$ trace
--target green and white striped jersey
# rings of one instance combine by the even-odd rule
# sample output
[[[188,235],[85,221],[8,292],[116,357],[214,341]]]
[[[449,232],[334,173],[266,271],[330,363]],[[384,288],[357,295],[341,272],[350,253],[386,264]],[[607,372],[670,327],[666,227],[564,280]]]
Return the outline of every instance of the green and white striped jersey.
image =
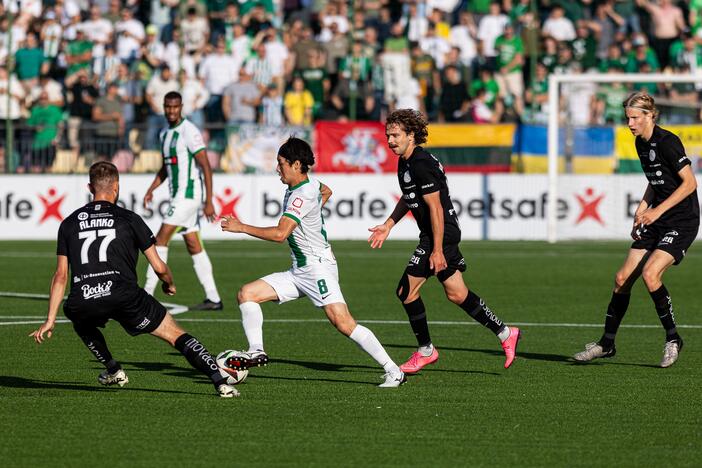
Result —
[[[194,156],[200,149],[206,149],[200,130],[191,122],[183,117],[180,123],[173,127],[168,127],[162,130],[159,136],[163,161],[167,169],[171,200],[186,199],[203,200],[203,186],[201,169]]]
[[[298,225],[287,239],[291,249],[291,255],[294,268],[301,268],[313,262],[327,262],[336,263],[332,250],[327,238],[322,211],[322,205],[321,182],[309,177],[308,179],[286,190],[283,206],[283,215],[295,220]]]

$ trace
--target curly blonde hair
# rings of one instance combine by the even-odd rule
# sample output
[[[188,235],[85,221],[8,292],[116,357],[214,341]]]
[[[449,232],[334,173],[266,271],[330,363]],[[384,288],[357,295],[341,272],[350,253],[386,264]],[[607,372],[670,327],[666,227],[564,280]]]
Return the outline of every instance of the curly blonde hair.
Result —
[[[386,120],[386,128],[392,125],[398,125],[402,130],[408,134],[412,133],[414,136],[414,141],[416,145],[421,145],[427,141],[428,132],[427,128],[428,122],[421,112],[410,109],[400,109],[391,113]]]

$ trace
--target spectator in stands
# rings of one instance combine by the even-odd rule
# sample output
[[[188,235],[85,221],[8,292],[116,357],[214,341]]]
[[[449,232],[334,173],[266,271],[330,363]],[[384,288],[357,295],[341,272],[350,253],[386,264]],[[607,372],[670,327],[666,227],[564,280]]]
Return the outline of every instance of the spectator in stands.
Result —
[[[648,63],[652,71],[660,71],[660,64],[655,51],[648,47],[646,39],[644,34],[640,33],[634,35],[633,42],[634,50],[628,57],[626,72],[631,73],[635,73],[639,71],[643,63]]]
[[[654,3],[649,0],[636,0],[638,5],[646,10],[651,17],[651,21],[653,25],[653,35],[651,39],[651,45],[656,54],[662,70],[666,68],[670,65],[670,47],[676,39],[677,40],[681,33],[687,29],[682,11],[679,7],[675,6],[671,0],[659,0],[658,3]]]
[[[44,73],[40,75],[38,84],[31,89],[28,99],[30,105],[32,105],[39,100],[42,92],[47,92],[48,103],[63,109],[64,103],[63,88],[60,83],[53,79],[52,79],[50,75]]]
[[[436,34],[436,29],[434,25],[430,23],[427,30],[425,37],[421,38],[419,43],[422,50],[432,56],[436,65],[439,70],[443,70],[446,60],[446,56],[451,49],[449,42],[444,38]]]
[[[92,112],[92,121],[97,123],[95,130],[95,152],[98,159],[105,160],[111,159],[121,145],[125,129],[125,120],[122,111],[122,105],[118,95],[119,91],[119,87],[117,83],[113,82],[108,84],[105,96],[98,98]]]
[[[503,35],[497,38],[495,42],[495,49],[498,55],[498,72],[496,76],[502,99],[513,104],[515,112],[520,116],[523,112],[523,98],[524,88],[523,77],[524,49],[521,38],[515,35],[513,26],[509,23],[505,25]]]
[[[353,70],[357,71],[360,81],[366,81],[370,80],[372,70],[373,58],[368,56],[363,53],[363,44],[359,41],[354,41],[351,48],[351,53],[341,59],[339,66],[339,72],[343,77],[348,78],[351,76]]]
[[[482,68],[479,72],[479,76],[469,84],[469,94],[473,97],[477,96],[479,89],[485,89],[486,93],[485,103],[496,116],[498,121],[500,120],[504,112],[504,106],[502,101],[499,97],[500,92],[498,84],[494,77],[493,72],[488,68]]]
[[[48,8],[44,17],[44,22],[41,29],[40,36],[43,52],[46,60],[50,61],[52,66],[60,51],[61,40],[63,33],[63,28],[56,20],[55,12],[50,8]]]
[[[359,80],[358,71],[353,70],[349,78],[341,77],[338,82],[331,95],[331,103],[337,115],[337,119],[341,121],[369,120],[375,108],[375,100],[372,88],[370,82],[363,82]]]
[[[393,35],[392,30],[395,26],[395,24],[392,20],[390,9],[384,6],[379,9],[379,13],[376,21],[375,22],[375,28],[377,32],[378,41],[384,45],[384,48],[386,45],[386,40]],[[400,23],[400,29],[402,26]]]
[[[85,33],[85,38],[93,44],[92,55],[97,60],[101,59],[105,54],[105,46],[113,43],[113,35],[114,29],[112,23],[107,19],[102,17],[102,13],[98,5],[93,4],[90,10],[90,18],[80,24],[80,29]]]
[[[178,74],[179,91],[182,97],[182,106],[183,104],[182,114],[186,117],[199,129],[203,129],[205,125],[205,120],[204,109],[209,100],[210,94],[206,87],[197,79],[190,78],[185,70],[181,70]],[[222,115],[222,122],[225,120]]]
[[[68,142],[71,149],[79,150],[83,147],[81,143],[84,143],[89,137],[89,131],[88,127],[92,116],[92,109],[99,94],[98,90],[88,76],[88,70],[84,69],[78,71],[74,74],[75,80],[70,86],[68,94],[69,106],[68,135]]]
[[[470,105],[470,116],[473,123],[480,124],[493,124],[498,122],[496,114],[486,105],[486,89],[479,89],[476,95]]]
[[[20,143],[17,138],[19,134],[19,125],[23,110],[22,103],[26,94],[21,84],[14,74],[8,80],[8,74],[5,67],[0,67],[0,145],[6,160],[10,159],[12,152],[5,151],[5,137],[8,121],[12,123],[15,148]]]
[[[336,23],[332,23],[330,27],[332,34],[332,36],[330,40],[324,43],[327,61],[326,64],[328,72],[333,82],[334,82],[339,71],[339,62],[348,55],[350,48],[349,41],[346,34],[342,33],[340,29]]]
[[[559,5],[554,5],[548,17],[544,22],[542,28],[542,36],[549,36],[560,42],[565,41],[573,41],[576,37],[575,28],[573,22],[565,16],[565,12],[563,7]]]
[[[238,125],[256,122],[257,108],[260,102],[261,96],[258,86],[252,80],[252,75],[248,73],[246,68],[242,67],[239,71],[239,80],[230,84],[224,89],[222,100],[222,111],[228,125]]]
[[[269,12],[266,11],[263,5],[257,2],[247,2],[253,4],[249,12],[245,12],[243,5],[241,11],[243,14],[242,19],[242,23],[246,29],[246,33],[251,37],[255,37],[261,30],[273,27],[272,16]]]
[[[264,95],[261,100],[261,108],[259,114],[259,123],[264,126],[279,127],[283,125],[285,121],[283,117],[283,99],[277,85],[271,83],[268,87]]]
[[[548,68],[542,63],[536,64],[536,73],[535,78],[526,90],[525,95],[526,106],[525,113],[527,122],[532,123],[545,124],[547,120],[548,88]],[[589,120],[589,101],[587,114]]]
[[[56,106],[49,104],[47,93],[42,93],[37,105],[33,106],[27,124],[34,129],[35,133],[33,138],[31,155],[28,161],[25,161],[24,169],[35,173],[44,171],[52,164],[55,157],[58,140],[59,130],[59,124],[63,118],[61,110]]]
[[[154,25],[150,25],[145,28],[146,39],[141,48],[140,54],[143,60],[148,64],[151,69],[158,69],[164,61],[165,51],[165,47],[158,37],[158,28]]]
[[[117,79],[119,67],[122,62],[116,55],[113,45],[109,44],[104,49],[104,55],[100,58],[93,61],[93,73],[97,80],[98,87],[101,91],[106,89],[107,84]]]
[[[312,113],[314,118],[318,118],[322,115],[331,87],[331,82],[324,66],[325,59],[323,53],[320,49],[311,49],[307,51],[309,67],[299,70],[296,76],[300,76],[304,81],[304,86],[311,94],[314,100]]]
[[[239,67],[243,66],[246,60],[251,56],[252,48],[252,40],[245,32],[244,26],[239,23],[235,23],[232,27],[232,38],[230,44],[230,53],[237,62]]]
[[[597,94],[594,100],[593,116],[593,120],[597,125],[610,124],[617,124],[621,123],[624,116],[624,110],[621,104],[629,93],[622,83],[616,82],[601,85]],[[609,73],[616,73],[621,71],[616,69],[610,69]]]
[[[124,7],[121,11],[121,21],[117,22],[114,29],[116,37],[116,49],[117,55],[121,60],[130,65],[139,57],[141,44],[145,37],[145,30],[143,24],[133,17],[131,10]]]
[[[147,127],[146,140],[145,144],[147,149],[154,149],[159,148],[158,135],[161,130],[166,127],[167,123],[164,115],[163,100],[167,92],[178,90],[178,83],[174,78],[168,65],[162,65],[160,69],[160,73],[154,75],[148,83],[146,90],[145,97],[149,107],[149,114],[147,120]]]
[[[37,84],[40,73],[48,71],[48,63],[45,65],[43,52],[39,45],[35,34],[31,33],[27,35],[24,46],[17,51],[15,55],[15,62],[17,76],[21,82],[25,91],[29,92]]]
[[[205,17],[198,15],[197,8],[192,5],[188,7],[185,18],[180,22],[180,27],[183,37],[183,49],[185,53],[194,55],[197,59],[204,50],[205,45],[209,40],[210,31],[208,22]]]
[[[403,28],[401,23],[398,22],[393,24],[390,30],[390,35],[385,39],[383,48],[386,53],[400,53],[405,54],[409,52],[409,42],[403,33]]]
[[[84,33],[81,29],[77,29],[75,39],[69,42],[66,49],[66,62],[68,66],[66,78],[67,83],[75,80],[76,74],[80,71],[85,71],[89,74],[91,66],[93,43],[86,39]]]
[[[206,56],[202,61],[199,72],[199,77],[208,93],[209,93],[209,98],[205,107],[205,113],[206,121],[211,124],[222,124],[225,120],[222,111],[222,97],[224,90],[238,76],[240,64],[231,54],[226,54],[226,47],[224,38],[220,38],[214,51]]]
[[[420,91],[420,98],[422,101],[421,110],[433,120],[436,116],[436,107],[441,88],[441,80],[439,72],[435,65],[434,60],[430,55],[423,51],[417,42],[411,44],[411,69],[412,75],[417,81]]]
[[[294,66],[294,70],[298,71],[311,68],[310,59],[311,55],[311,51],[318,51],[323,52],[323,47],[314,39],[312,29],[311,27],[305,26],[301,31],[301,38],[292,46],[291,51],[293,58]]]
[[[586,21],[581,21],[576,28],[576,39],[571,43],[574,59],[582,64],[582,69],[586,71],[591,70],[596,68],[598,64],[597,53],[597,41],[588,25]]]
[[[450,31],[449,38],[449,42],[453,47],[457,47],[461,50],[459,56],[463,65],[471,70],[475,66],[474,61],[477,55],[477,44],[476,40],[477,34],[477,28],[473,20],[471,13],[467,11],[462,11],[459,16],[459,24],[453,26]]]
[[[302,125],[310,125],[312,121],[313,109],[315,102],[312,94],[309,90],[305,89],[305,82],[301,76],[293,77],[291,89],[285,95],[284,101],[285,113],[286,118],[289,124],[297,126]]]
[[[363,35],[363,42],[364,54],[370,57],[374,58],[378,56],[383,50],[383,46],[378,39],[378,34],[377,30],[373,27],[369,26],[364,30]]]
[[[115,81],[118,87],[118,94],[121,105],[121,111],[124,122],[124,134],[125,140],[122,145],[128,148],[129,142],[130,134],[137,120],[136,106],[140,104],[143,100],[143,95],[144,87],[138,80],[134,79],[127,65],[123,63],[119,65],[117,78]]]
[[[608,52],[609,46],[615,43],[615,35],[618,30],[625,26],[626,22],[622,17],[618,15],[609,2],[601,2],[596,5],[594,18],[588,25],[595,33],[598,40],[597,55],[598,59],[604,59]]]
[[[439,110],[439,122],[465,122],[470,106],[470,99],[467,90],[467,86],[463,81],[458,70],[453,66],[447,66],[444,71],[444,76],[440,99]]]
[[[489,7],[489,13],[481,18],[478,25],[477,39],[480,41],[480,46],[481,54],[485,61],[485,66],[492,70],[496,70],[497,58],[497,53],[494,47],[494,43],[497,38],[503,34],[505,26],[509,21],[508,17],[501,12],[500,2],[492,1]]]
[[[277,29],[273,28],[269,28],[260,32],[254,42],[257,47],[257,41],[265,45],[266,55],[269,61],[272,65],[272,75],[281,78],[276,84],[282,89],[283,85],[283,78],[290,75],[293,69],[293,60],[287,46],[281,39]]]
[[[252,76],[252,80],[259,88],[259,94],[264,93],[268,86],[272,83],[282,88],[282,76],[274,74],[276,67],[268,57],[265,44],[260,43],[256,49],[256,55],[247,60],[245,67],[248,74]]]
[[[407,33],[406,32],[407,39],[411,42],[419,42],[424,36],[425,38],[429,25],[429,21],[425,15],[419,11],[418,5],[415,3],[410,3],[408,6],[407,14],[402,17],[401,22]]]

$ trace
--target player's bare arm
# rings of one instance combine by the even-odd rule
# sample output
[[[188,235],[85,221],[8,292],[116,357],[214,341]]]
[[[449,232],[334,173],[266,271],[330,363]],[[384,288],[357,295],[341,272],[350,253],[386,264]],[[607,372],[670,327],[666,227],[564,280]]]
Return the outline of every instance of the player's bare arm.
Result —
[[[212,171],[207,157],[206,150],[202,149],[196,153],[194,157],[201,168],[204,176],[205,192],[205,202],[203,212],[207,219],[212,223],[215,219],[215,212],[212,200]]]
[[[322,197],[322,206],[324,206],[332,194],[332,190],[329,187],[322,183],[320,189],[320,190]]]
[[[678,173],[682,181],[676,190],[672,194],[656,207],[645,210],[638,218],[640,223],[647,225],[653,224],[657,220],[667,211],[679,203],[686,198],[696,190],[697,184],[695,176],[690,166],[688,165],[681,169]]]
[[[397,203],[389,218],[382,224],[369,228],[371,234],[368,241],[371,245],[371,248],[381,248],[383,243],[387,238],[391,230],[407,213],[409,209],[405,202],[401,198]]]
[[[68,270],[69,270],[67,257],[63,255],[58,255],[56,269],[51,281],[49,302],[47,318],[45,322],[36,330],[30,334],[39,345],[45,341],[45,333],[47,339],[52,337],[52,335],[59,307],[63,299],[68,278]]]
[[[265,227],[259,227],[246,224],[235,218],[230,216],[225,216],[221,222],[222,231],[237,233],[242,233],[264,240],[281,243],[287,239],[298,225],[296,221],[286,216],[281,217],[277,226]]]
[[[143,207],[146,208],[150,205],[153,199],[153,192],[166,180],[167,176],[167,171],[165,163],[158,172],[157,172],[153,182],[147,190],[143,200]]]
[[[429,208],[430,217],[433,237],[433,250],[429,258],[430,266],[434,271],[435,274],[447,268],[447,264],[443,252],[444,220],[443,210],[440,199],[440,192],[437,191],[433,193],[422,195]]]
[[[158,277],[162,282],[162,289],[165,294],[172,296],[176,293],[176,289],[171,272],[167,264],[162,261],[154,245],[153,245],[144,251],[144,254]]]

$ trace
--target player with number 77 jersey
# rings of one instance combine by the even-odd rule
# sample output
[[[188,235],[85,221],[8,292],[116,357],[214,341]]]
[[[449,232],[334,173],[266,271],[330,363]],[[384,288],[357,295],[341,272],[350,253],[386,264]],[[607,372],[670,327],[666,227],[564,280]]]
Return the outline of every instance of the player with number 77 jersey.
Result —
[[[239,370],[264,365],[269,361],[264,349],[262,328],[263,318],[261,303],[272,301],[281,304],[307,295],[316,307],[323,308],[329,320],[340,332],[353,340],[385,369],[384,381],[380,387],[397,387],[406,381],[404,375],[389,356],[373,333],[367,328],[356,323],[350,312],[340,289],[337,265],[327,238],[322,211],[323,206],[331,195],[331,190],[320,182],[308,176],[308,170],[314,163],[314,157],[309,144],[299,138],[291,138],[279,148],[277,171],[282,182],[288,186],[283,203],[283,213],[276,227],[258,227],[246,224],[233,217],[225,217],[221,224],[223,231],[242,233],[265,240],[277,242],[287,241],[290,247],[293,265],[289,270],[268,275],[245,285],[239,291],[237,297],[242,315],[242,322],[249,345],[248,351],[237,354],[228,360],[227,367]]]

